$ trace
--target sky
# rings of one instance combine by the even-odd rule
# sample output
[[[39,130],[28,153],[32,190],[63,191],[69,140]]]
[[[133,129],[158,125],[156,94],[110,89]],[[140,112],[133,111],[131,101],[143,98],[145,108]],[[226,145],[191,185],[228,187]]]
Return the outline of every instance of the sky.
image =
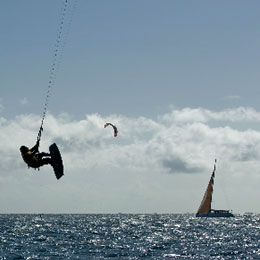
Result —
[[[260,104],[258,99],[260,95],[259,81],[260,59],[260,2],[256,0],[249,1],[231,0],[210,1],[202,0],[133,0],[129,1],[83,0],[69,0],[64,13],[64,0],[53,0],[37,1],[32,0],[16,1],[0,1],[0,144],[0,213],[196,213],[211,175],[215,158],[218,158],[212,207],[216,209],[231,209],[235,213],[253,212],[260,213],[260,204],[257,199],[260,195]],[[21,157],[19,150],[20,145],[34,146],[39,129],[50,80],[52,80],[52,67],[56,75],[52,81],[40,147],[41,151],[48,152],[48,148],[54,141],[58,146],[63,158],[65,174],[58,182],[50,166],[44,166],[40,170],[28,169]],[[103,128],[106,121],[115,124],[118,129],[118,136],[114,138],[112,128]]]

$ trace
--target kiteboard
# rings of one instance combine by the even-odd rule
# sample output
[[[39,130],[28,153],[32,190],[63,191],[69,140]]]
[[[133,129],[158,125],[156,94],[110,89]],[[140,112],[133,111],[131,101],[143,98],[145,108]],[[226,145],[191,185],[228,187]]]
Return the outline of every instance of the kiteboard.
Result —
[[[64,175],[63,170],[63,164],[61,155],[59,150],[56,144],[57,143],[53,143],[49,148],[50,154],[53,161],[53,167],[56,178],[59,179]]]

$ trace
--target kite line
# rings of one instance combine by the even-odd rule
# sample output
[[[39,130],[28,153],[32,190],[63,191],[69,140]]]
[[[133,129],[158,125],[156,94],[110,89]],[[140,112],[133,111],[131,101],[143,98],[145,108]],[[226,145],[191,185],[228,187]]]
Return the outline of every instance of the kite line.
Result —
[[[44,106],[41,123],[39,131],[37,137],[37,142],[39,142],[41,138],[41,135],[43,130],[43,126],[47,111],[47,109],[51,95],[51,92],[55,82],[56,76],[58,72],[63,53],[69,32],[70,26],[72,22],[72,18],[76,7],[76,4],[77,0],[74,1],[74,4],[71,10],[70,17],[69,21],[65,24],[68,11],[68,5],[69,0],[64,0],[61,11],[60,15],[59,24],[56,40],[54,47],[53,57],[51,65],[50,73],[49,74],[49,78],[46,95]],[[67,27],[67,29],[64,33],[65,27]]]

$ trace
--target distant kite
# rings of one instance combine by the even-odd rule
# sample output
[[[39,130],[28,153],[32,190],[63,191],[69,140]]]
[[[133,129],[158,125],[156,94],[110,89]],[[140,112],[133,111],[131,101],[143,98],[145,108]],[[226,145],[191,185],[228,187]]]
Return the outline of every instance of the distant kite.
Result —
[[[111,126],[113,127],[114,131],[114,137],[116,137],[118,133],[118,131],[116,126],[110,123],[106,123],[104,126],[104,128],[105,128],[110,125]]]

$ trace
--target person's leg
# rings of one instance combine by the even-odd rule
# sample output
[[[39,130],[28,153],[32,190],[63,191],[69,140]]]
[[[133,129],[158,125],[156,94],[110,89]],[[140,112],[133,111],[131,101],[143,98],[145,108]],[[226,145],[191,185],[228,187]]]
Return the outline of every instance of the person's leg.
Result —
[[[42,167],[40,166],[51,164],[49,165],[53,166],[53,162],[51,158],[44,158],[40,160],[39,159],[38,166],[38,167]]]
[[[44,156],[48,157],[46,156],[50,157],[52,156],[48,153],[42,152],[40,153],[39,153],[36,155],[38,159],[42,159]]]

